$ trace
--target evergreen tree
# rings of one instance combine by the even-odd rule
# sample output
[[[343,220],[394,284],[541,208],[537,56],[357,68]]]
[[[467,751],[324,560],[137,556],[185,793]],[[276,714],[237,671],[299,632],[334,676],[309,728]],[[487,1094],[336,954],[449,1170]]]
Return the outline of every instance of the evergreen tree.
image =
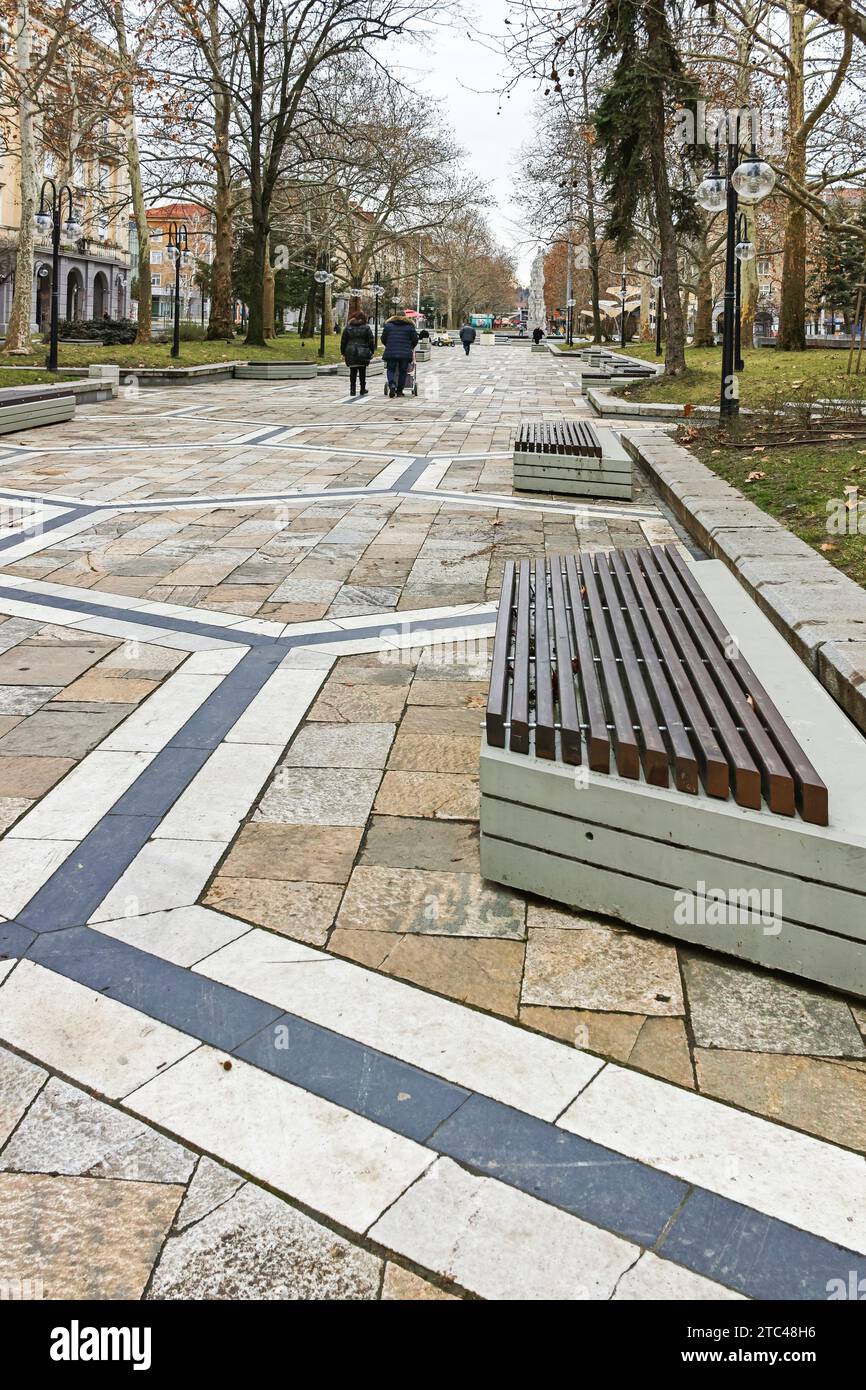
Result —
[[[595,126],[603,156],[602,175],[611,208],[606,235],[623,251],[631,240],[639,201],[645,197],[654,209],[658,234],[667,326],[666,369],[673,376],[685,371],[685,333],[677,258],[677,234],[694,228],[694,207],[688,194],[670,188],[666,142],[668,116],[676,106],[695,99],[698,89],[686,71],[673,34],[665,0],[608,0],[594,30],[599,61],[614,61],[612,73],[596,111]]]
[[[864,280],[864,241],[853,231],[844,231],[822,226],[813,255],[808,289],[810,301],[817,307],[823,303],[828,309],[841,311],[847,323],[854,314],[857,296],[857,285]],[[832,210],[840,216],[845,215],[847,220],[866,228],[866,198],[854,213],[849,206]]]

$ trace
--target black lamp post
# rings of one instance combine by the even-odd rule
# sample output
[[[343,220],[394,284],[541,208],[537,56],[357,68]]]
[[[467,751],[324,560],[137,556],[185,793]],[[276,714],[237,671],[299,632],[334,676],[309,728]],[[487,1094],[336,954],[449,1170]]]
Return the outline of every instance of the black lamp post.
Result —
[[[375,320],[374,337],[375,341],[378,347],[379,333],[379,304],[380,296],[385,293],[385,287],[377,281],[369,287],[374,296],[374,316]]]
[[[621,328],[620,332],[621,346],[624,349],[626,345],[626,329],[625,324],[626,302],[626,278],[625,261],[623,261],[621,280]]]
[[[173,342],[170,354],[172,358],[178,358],[180,351],[180,274],[181,264],[187,264],[189,256],[187,229],[185,225],[171,222],[168,229],[167,254],[175,265],[174,320]]]
[[[573,333],[574,311],[576,304],[576,300],[570,297],[567,301],[567,330],[566,341],[570,347],[573,343]]]
[[[327,287],[332,283],[335,277],[326,267],[322,266],[314,272],[314,281],[320,285],[322,290],[321,305],[320,339],[319,356],[324,358],[325,352],[325,315]]]
[[[663,305],[662,294],[663,278],[660,272],[660,263],[657,263],[656,274],[650,279],[650,286],[656,290],[656,337],[655,354],[658,359],[662,353],[662,317]]]
[[[47,370],[58,371],[59,270],[61,227],[61,209],[64,193],[68,201],[68,218],[63,229],[71,241],[77,239],[81,233],[81,227],[74,213],[72,192],[68,185],[63,185],[59,190],[52,179],[46,178],[43,182],[40,194],[40,209],[35,218],[36,229],[43,235],[52,234],[52,277],[49,349],[47,360]],[[50,189],[50,203],[46,205],[46,189]]]
[[[737,282],[737,262],[748,257],[738,256],[737,251],[738,242],[738,206],[740,201],[746,204],[756,204],[768,196],[775,184],[775,174],[769,164],[759,158],[752,141],[750,153],[741,162],[740,121],[737,117],[733,141],[728,141],[725,173],[721,174],[719,142],[717,137],[713,171],[704,178],[696,190],[695,197],[699,205],[710,213],[727,212],[723,324],[722,365],[720,396],[720,420],[739,413],[739,398],[736,372],[739,353],[735,323],[738,307]]]

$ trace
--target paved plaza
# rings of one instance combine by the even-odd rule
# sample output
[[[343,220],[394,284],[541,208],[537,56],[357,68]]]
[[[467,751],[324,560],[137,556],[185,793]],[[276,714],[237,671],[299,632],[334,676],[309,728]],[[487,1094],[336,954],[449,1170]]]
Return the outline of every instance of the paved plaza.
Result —
[[[825,1298],[828,1281],[866,1273],[866,1008],[841,995],[484,882],[478,866],[478,762],[497,598],[505,560],[686,540],[639,473],[632,503],[582,504],[511,491],[511,437],[518,421],[590,417],[569,361],[515,347],[477,347],[469,357],[441,348],[419,372],[418,398],[349,397],[342,378],[143,389],[78,411],[73,421],[0,440],[0,1175],[2,1274],[51,1298],[586,1299]]]

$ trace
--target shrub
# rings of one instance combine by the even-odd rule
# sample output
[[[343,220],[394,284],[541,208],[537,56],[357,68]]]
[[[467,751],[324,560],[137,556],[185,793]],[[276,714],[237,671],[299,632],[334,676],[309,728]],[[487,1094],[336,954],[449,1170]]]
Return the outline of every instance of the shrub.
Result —
[[[99,342],[107,346],[134,343],[137,331],[137,325],[133,320],[127,319],[117,320],[95,319],[78,321],[65,319],[59,322],[58,333],[60,338],[85,340]]]

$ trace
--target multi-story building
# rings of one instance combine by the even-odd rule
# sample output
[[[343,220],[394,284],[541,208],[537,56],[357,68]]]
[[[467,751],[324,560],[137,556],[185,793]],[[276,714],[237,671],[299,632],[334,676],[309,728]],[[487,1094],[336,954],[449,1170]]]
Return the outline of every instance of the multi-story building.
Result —
[[[193,202],[174,202],[148,208],[146,213],[149,230],[153,327],[166,326],[174,317],[175,264],[168,252],[169,238],[172,225],[186,228],[186,239],[190,255],[187,264],[181,264],[180,283],[180,316],[183,321],[206,322],[210,307],[208,297],[197,282],[197,262],[211,263],[213,255],[213,217],[208,209]],[[132,266],[137,268],[138,240],[135,222],[130,220],[128,234]]]
[[[91,119],[86,129],[73,131],[75,151],[59,145],[54,128],[46,125],[46,117],[36,117],[37,169],[37,198],[49,178],[71,189],[75,216],[83,231],[76,241],[61,240],[58,283],[61,319],[118,318],[128,315],[130,269],[127,231],[128,181],[122,125],[108,113]],[[15,105],[11,102],[3,110],[4,140],[0,149],[0,334],[4,333],[10,312],[17,268],[17,252],[21,213],[20,159]],[[38,331],[47,330],[52,294],[52,236],[36,233],[32,285],[32,327]],[[92,70],[101,66],[110,74],[116,64],[116,56],[83,33],[78,36]],[[43,49],[50,29],[37,19],[33,21],[33,52]],[[64,82],[63,58],[57,60],[51,79],[58,85]],[[67,221],[65,197],[61,222]]]

